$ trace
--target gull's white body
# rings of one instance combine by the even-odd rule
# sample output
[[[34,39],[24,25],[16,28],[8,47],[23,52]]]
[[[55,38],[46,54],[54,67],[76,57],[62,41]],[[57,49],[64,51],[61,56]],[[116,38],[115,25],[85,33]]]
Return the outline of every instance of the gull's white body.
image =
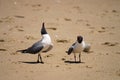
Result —
[[[78,43],[77,40],[74,46],[72,46],[73,48],[73,53],[81,53],[83,50],[85,46],[85,42],[83,40],[82,43]]]
[[[49,48],[53,46],[51,39],[49,35],[50,34],[46,34],[42,35],[41,43],[43,44],[44,48],[43,47],[42,51],[45,51],[49,49]],[[51,48],[51,49],[52,49],[53,48]]]

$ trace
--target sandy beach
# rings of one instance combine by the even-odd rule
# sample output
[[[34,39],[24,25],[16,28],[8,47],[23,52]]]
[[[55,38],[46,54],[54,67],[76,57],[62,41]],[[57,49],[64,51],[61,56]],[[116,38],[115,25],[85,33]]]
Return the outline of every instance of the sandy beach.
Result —
[[[0,0],[0,80],[120,80],[120,0]],[[28,48],[34,43],[40,40],[42,36],[41,36],[40,32],[43,22],[45,22],[46,29],[51,37],[54,45],[53,49],[47,53],[41,54],[43,58],[44,64],[36,63],[37,57],[37,53],[36,55],[30,54],[23,54],[15,51],[22,49]],[[78,35],[83,35],[85,42],[91,44],[91,48],[89,53],[82,52],[81,57],[83,63],[74,63],[74,54],[68,55],[64,52],[73,44],[71,43],[75,42]]]

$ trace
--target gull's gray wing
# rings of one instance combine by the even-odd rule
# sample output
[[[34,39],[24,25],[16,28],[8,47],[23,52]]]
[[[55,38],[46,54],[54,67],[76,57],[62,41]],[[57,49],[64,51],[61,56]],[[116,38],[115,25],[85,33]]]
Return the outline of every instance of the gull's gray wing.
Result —
[[[34,54],[35,54],[41,51],[44,47],[42,43],[40,42],[42,41],[39,41],[35,43],[30,47],[26,49],[22,50],[18,50],[17,52],[27,53]]]

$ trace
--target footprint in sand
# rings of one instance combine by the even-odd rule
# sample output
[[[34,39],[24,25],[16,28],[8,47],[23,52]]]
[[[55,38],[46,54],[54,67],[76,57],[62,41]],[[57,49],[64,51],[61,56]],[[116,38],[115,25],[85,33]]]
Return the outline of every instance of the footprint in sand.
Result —
[[[32,7],[41,7],[41,4],[33,4]]]
[[[41,10],[41,4],[34,4],[32,5],[31,5],[33,9],[31,10],[37,11]]]
[[[56,67],[61,67],[58,65],[56,65]]]
[[[35,40],[37,38],[34,38],[34,37],[30,35],[26,35],[25,38],[28,40]]]
[[[57,28],[53,27],[49,27],[51,28],[46,28],[52,30],[57,30]]]
[[[100,33],[106,32],[106,28],[105,27],[101,27],[101,29],[97,31]]]
[[[57,39],[56,42],[59,43],[68,43],[70,41],[62,39]]]
[[[20,18],[25,18],[25,16],[17,15],[16,15],[13,17]]]
[[[0,39],[0,42],[5,42],[5,40],[4,39]]]
[[[64,18],[65,21],[72,21],[72,19],[68,18]]]
[[[74,6],[73,9],[76,9],[78,13],[82,13],[82,9],[78,6]]]
[[[6,49],[2,48],[0,48],[0,51],[8,51]],[[1,44],[2,43],[6,41],[4,39],[0,39]]]
[[[63,58],[60,60],[64,61],[67,59]]]
[[[21,29],[24,27],[22,26],[17,26],[19,25],[15,26],[15,27],[18,31],[23,32],[25,30]]]
[[[102,44],[102,45],[113,46],[115,46],[119,44],[118,42],[105,42],[103,43]]]
[[[44,58],[52,57],[53,55],[54,54],[51,54],[44,56]]]
[[[4,17],[0,19],[0,23],[4,23],[2,22],[7,23],[14,23],[15,21],[13,17],[9,16],[5,17]]]
[[[119,52],[116,52],[116,54],[120,54],[120,50]]]
[[[117,72],[116,70],[116,75],[120,77],[120,68]]]
[[[5,49],[0,49],[0,51],[8,51]]]
[[[92,67],[87,65],[86,68],[94,68]]]

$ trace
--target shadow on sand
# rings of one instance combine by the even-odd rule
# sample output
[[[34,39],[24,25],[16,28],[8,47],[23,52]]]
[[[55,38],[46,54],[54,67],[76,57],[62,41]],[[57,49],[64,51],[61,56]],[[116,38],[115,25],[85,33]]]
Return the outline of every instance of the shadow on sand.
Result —
[[[77,62],[73,61],[64,61],[65,63],[74,64],[79,64],[84,63],[86,62],[82,62],[76,61]]]
[[[20,61],[18,62],[29,64],[45,64],[41,62],[34,62],[36,61],[32,62],[24,61]]]

